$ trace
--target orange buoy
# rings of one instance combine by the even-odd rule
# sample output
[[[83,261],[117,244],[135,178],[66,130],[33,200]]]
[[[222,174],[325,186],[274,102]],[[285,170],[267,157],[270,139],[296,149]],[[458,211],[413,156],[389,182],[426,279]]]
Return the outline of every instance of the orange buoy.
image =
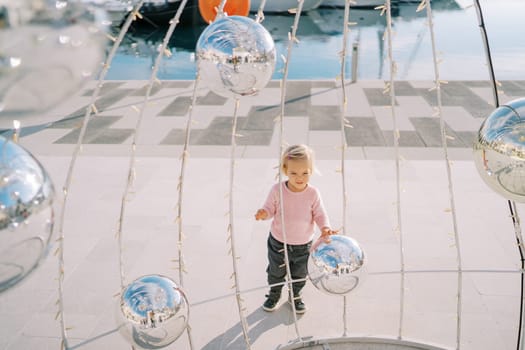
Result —
[[[214,21],[217,14],[217,10],[222,0],[198,0],[199,11],[201,16],[206,23],[210,23]],[[250,6],[250,0],[227,0],[224,6],[224,11],[227,15],[232,16],[232,15],[247,16],[249,12]]]

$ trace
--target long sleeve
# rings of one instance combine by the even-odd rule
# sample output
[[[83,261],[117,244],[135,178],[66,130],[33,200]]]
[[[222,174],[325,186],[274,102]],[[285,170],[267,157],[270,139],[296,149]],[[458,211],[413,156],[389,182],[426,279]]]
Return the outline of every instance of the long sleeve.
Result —
[[[313,218],[320,230],[324,227],[330,227],[330,224],[328,216],[324,207],[322,199],[319,192],[317,190],[317,197],[313,205]]]
[[[268,213],[268,215],[267,219],[269,219],[273,218],[276,214],[278,209],[279,195],[278,186],[274,185],[269,192],[266,200],[262,208],[263,209]]]

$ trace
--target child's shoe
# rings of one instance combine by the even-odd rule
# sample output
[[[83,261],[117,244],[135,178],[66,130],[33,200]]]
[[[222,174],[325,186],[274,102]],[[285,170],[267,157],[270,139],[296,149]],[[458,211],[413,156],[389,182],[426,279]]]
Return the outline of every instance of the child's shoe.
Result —
[[[294,297],[294,301],[295,309],[296,314],[303,314],[305,313],[307,309],[305,303],[303,302],[301,297]],[[291,301],[289,297],[288,301],[291,305]]]
[[[274,295],[270,294],[271,295],[266,295],[267,298],[262,307],[264,311],[270,312],[274,311],[277,307],[279,299],[279,298]]]

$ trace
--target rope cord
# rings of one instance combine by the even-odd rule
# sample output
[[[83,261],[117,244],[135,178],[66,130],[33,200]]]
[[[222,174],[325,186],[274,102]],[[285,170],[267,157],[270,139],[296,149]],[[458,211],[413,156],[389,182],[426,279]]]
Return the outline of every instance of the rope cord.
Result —
[[[281,92],[280,113],[278,118],[279,126],[279,160],[278,181],[280,185],[282,182],[282,160],[280,155],[284,152],[284,142],[283,138],[284,130],[284,118],[286,91],[286,87],[290,58],[293,44],[298,42],[296,37],[299,21],[303,6],[304,0],[298,0],[298,7],[295,9],[290,9],[289,12],[295,12],[295,16],[289,37],[287,49],[287,56],[283,57],[284,65],[283,76],[281,82]],[[279,193],[280,213],[282,220],[282,230],[284,241],[284,255],[286,270],[287,287],[292,298],[293,292],[291,278],[291,272],[288,257],[287,240],[286,236],[282,186],[279,185]],[[295,330],[298,337],[298,341],[302,341],[301,335],[300,335],[295,307],[295,303],[293,301],[291,304]]]
[[[128,198],[136,176],[136,155],[137,141],[140,135],[140,131],[146,107],[150,99],[152,89],[155,83],[160,83],[157,77],[157,73],[162,60],[163,56],[170,56],[171,52],[167,49],[169,41],[175,30],[188,0],[182,0],[174,16],[169,22],[169,26],[161,44],[158,48],[158,54],[155,61],[143,101],[139,111],[139,115],[137,119],[133,137],[126,185],[122,197],[119,217],[118,221],[117,234],[119,246],[119,256],[121,283],[121,291],[125,285],[125,281],[123,251],[123,224],[125,215],[125,211]],[[193,343],[191,335],[191,328],[189,325],[186,329],[191,350],[193,347]],[[179,238],[178,246],[178,250],[180,254],[179,259],[179,271],[181,271],[181,261],[180,257],[182,254],[182,243]],[[183,282],[181,279],[179,282],[181,288],[183,288]]]
[[[233,288],[235,288],[236,293],[235,293],[239,316],[245,342],[248,349],[251,349],[250,339],[248,333],[248,324],[244,312],[243,302],[240,291],[239,284],[239,278],[237,260],[238,259],[235,248],[234,219],[234,203],[233,198],[234,186],[235,164],[236,138],[240,135],[237,135],[237,118],[240,102],[238,98],[235,98],[235,102],[234,113],[232,123],[231,145],[230,166],[229,201],[229,222],[227,230],[228,232],[228,240],[230,243],[230,253],[232,257],[232,264],[233,272],[231,276],[234,282]],[[225,16],[224,9],[227,0],[222,0],[217,8],[217,14],[216,18],[220,18]]]
[[[341,161],[340,165],[341,171],[342,199],[342,230],[343,234],[347,234],[346,216],[347,212],[347,197],[345,164],[347,144],[345,130],[349,123],[347,119],[346,121],[345,115],[347,108],[348,100],[347,100],[345,72],[347,52],[347,46],[349,27],[350,5],[351,0],[346,0],[345,2],[343,24],[343,39],[341,55],[341,69],[340,74],[342,98],[341,105],[340,130],[341,132]],[[346,336],[348,331],[347,316],[347,297],[346,294],[343,298],[343,335]]]
[[[200,79],[199,68],[197,68],[196,76],[192,94],[191,104],[189,108],[185,131],[184,145],[182,153],[180,157],[181,162],[177,188],[178,192],[177,213],[176,221],[178,226],[178,259],[175,260],[178,264],[180,288],[184,287],[184,273],[186,273],[185,263],[183,251],[183,243],[184,239],[182,210],[183,208],[183,195],[185,175],[186,164],[189,157],[189,152],[188,150],[190,141],[191,127],[193,120],[193,109],[196,103],[197,95],[197,89]],[[193,349],[193,341],[191,335],[191,328],[189,322],[187,326],[188,331],[187,334],[190,345],[190,349]]]
[[[397,65],[393,58],[392,38],[393,34],[392,27],[392,21],[391,0],[386,0],[385,6],[380,6],[377,8],[382,10],[382,14],[386,12],[387,31],[384,33],[387,37],[388,47],[388,58],[390,65],[390,80],[388,84],[386,84],[385,91],[390,93],[391,113],[393,124],[393,139],[395,154],[396,193],[396,203],[397,225],[395,230],[399,235],[400,267],[401,267],[400,290],[400,307],[399,322],[398,339],[402,339],[402,332],[404,321],[405,278],[404,271],[405,270],[403,237],[402,230],[401,209],[400,166],[399,143],[399,130],[397,129],[397,125],[395,109],[395,94],[394,77],[397,71]]]
[[[59,246],[56,252],[58,256],[58,267],[59,271],[58,282],[58,311],[55,318],[59,318],[62,339],[61,344],[61,349],[68,349],[67,331],[64,310],[64,302],[63,283],[65,272],[64,249],[64,223],[65,213],[67,206],[67,201],[72,180],[74,168],[79,155],[90,117],[97,114],[95,102],[99,95],[106,75],[110,67],[110,65],[122,41],[132,22],[136,17],[144,1],[140,0],[134,7],[127,17],[117,37],[103,66],[97,83],[85,112],[79,134],[68,169],[65,182],[62,189],[64,198],[61,205],[58,226],[58,240]]]
[[[238,257],[237,257],[235,248],[234,219],[234,205],[233,194],[234,186],[235,164],[235,155],[236,145],[237,131],[237,116],[240,103],[239,99],[235,97],[235,106],[232,124],[231,144],[230,171],[229,209],[228,241],[230,242],[230,253],[232,257],[232,261],[233,273],[231,277],[234,281],[234,285],[236,298],[240,320],[247,349],[251,349],[250,341],[248,333],[248,327],[246,318],[244,315],[244,311],[239,284],[237,261]]]
[[[457,218],[452,177],[451,172],[451,162],[449,161],[447,139],[450,137],[446,134],[445,124],[442,112],[442,103],[441,84],[446,82],[440,81],[439,68],[439,63],[437,58],[437,54],[432,13],[431,5],[428,0],[422,0],[417,9],[419,11],[426,7],[427,21],[430,34],[433,59],[433,65],[435,77],[435,86],[437,101],[437,115],[440,121],[441,138],[447,173],[449,198],[451,210],[454,234],[454,244],[456,248],[457,265],[458,269],[457,282],[457,289],[456,330],[456,348],[460,349],[461,333],[462,299],[462,262],[459,235],[457,225]]]
[[[225,3],[226,5],[227,0],[221,0],[217,8],[217,14],[216,19],[220,18],[226,15],[224,11]]]
[[[157,76],[158,69],[164,55],[169,55],[166,48],[171,37],[179,21],[182,11],[186,4],[187,0],[183,0],[180,5],[174,17],[171,21],[166,34],[161,45],[158,49],[158,54],[155,61],[143,101],[139,111],[139,115],[136,122],[131,148],[130,160],[129,164],[127,180],[124,192],[121,201],[121,208],[118,223],[117,236],[119,239],[119,247],[121,266],[120,264],[121,274],[121,285],[123,288],[125,284],[124,267],[122,255],[122,231],[125,214],[126,205],[130,191],[136,176],[136,170],[135,166],[136,162],[136,155],[137,141],[139,137],[139,133],[143,119],[145,110],[150,98],[152,89],[154,84],[159,83]]]
[[[257,12],[255,20],[257,23],[261,23],[264,19],[264,12],[263,12],[266,2],[266,0],[261,0],[260,5]]]

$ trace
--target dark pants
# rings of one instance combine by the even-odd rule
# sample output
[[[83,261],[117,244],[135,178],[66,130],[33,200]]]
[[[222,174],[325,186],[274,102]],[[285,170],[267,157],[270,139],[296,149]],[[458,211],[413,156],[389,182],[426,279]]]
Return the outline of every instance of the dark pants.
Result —
[[[278,241],[270,234],[267,241],[268,257],[269,264],[266,271],[267,273],[267,280],[270,285],[283,282],[285,281],[286,273],[286,266],[284,262],[284,244]],[[301,245],[287,245],[288,257],[291,276],[292,280],[303,279],[308,275],[307,266],[310,248],[312,243],[311,242]],[[305,285],[307,281],[302,281],[298,282],[293,282],[292,287],[294,297],[299,296],[302,289]],[[271,287],[269,297],[277,299],[280,297],[282,285]]]

